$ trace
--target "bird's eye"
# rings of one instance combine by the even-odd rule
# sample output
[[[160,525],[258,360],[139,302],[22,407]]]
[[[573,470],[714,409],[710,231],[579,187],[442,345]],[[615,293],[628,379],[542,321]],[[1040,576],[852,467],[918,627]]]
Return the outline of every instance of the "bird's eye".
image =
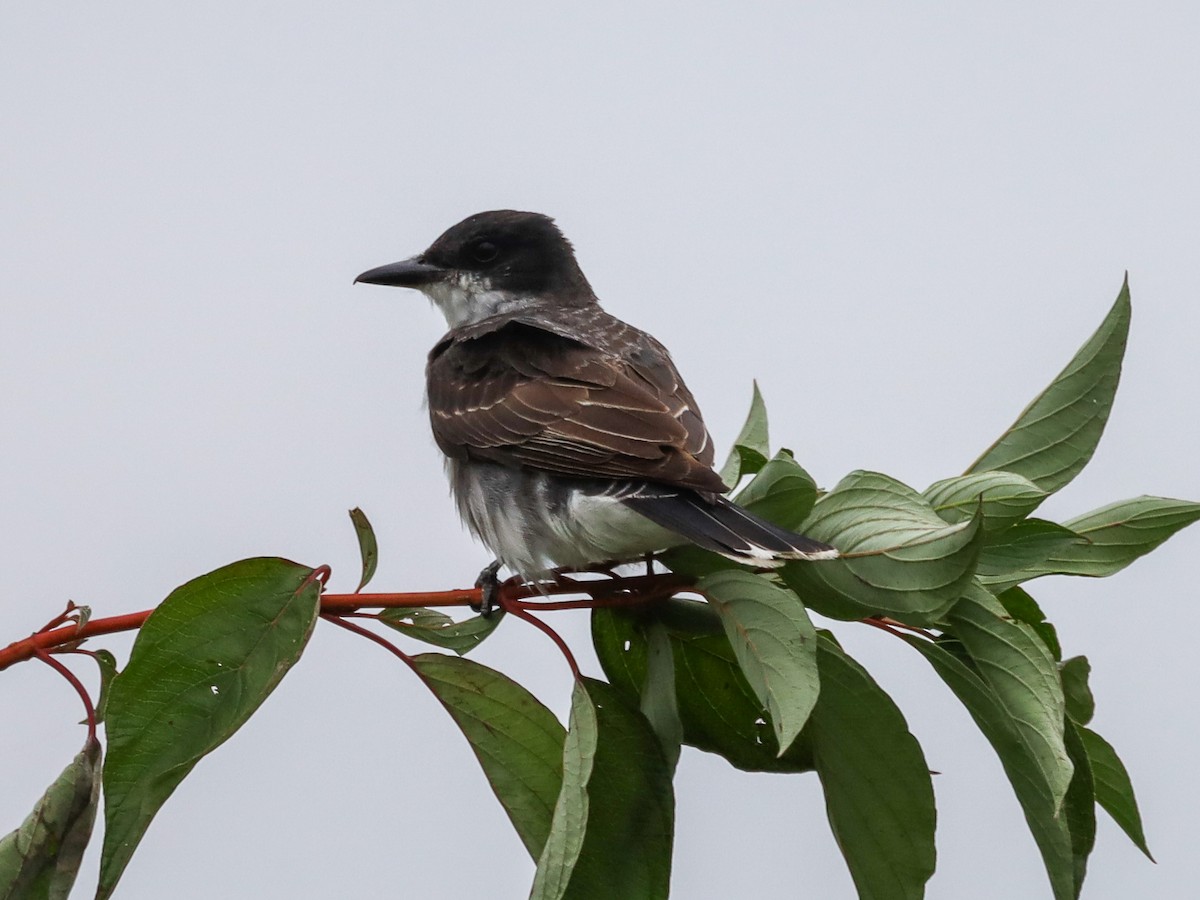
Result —
[[[479,241],[472,246],[470,251],[473,258],[478,262],[483,263],[487,263],[495,260],[499,252],[498,247],[493,243],[489,241]]]

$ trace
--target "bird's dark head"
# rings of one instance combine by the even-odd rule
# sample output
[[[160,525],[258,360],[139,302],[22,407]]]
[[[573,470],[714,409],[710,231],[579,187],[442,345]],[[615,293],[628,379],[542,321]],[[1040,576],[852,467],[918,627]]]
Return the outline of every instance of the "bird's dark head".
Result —
[[[415,257],[364,272],[355,281],[420,289],[441,309],[451,327],[468,324],[526,305],[542,304],[577,305],[594,302],[594,295],[575,259],[572,246],[551,218],[538,213],[506,210],[477,213],[449,228],[424,252]]]

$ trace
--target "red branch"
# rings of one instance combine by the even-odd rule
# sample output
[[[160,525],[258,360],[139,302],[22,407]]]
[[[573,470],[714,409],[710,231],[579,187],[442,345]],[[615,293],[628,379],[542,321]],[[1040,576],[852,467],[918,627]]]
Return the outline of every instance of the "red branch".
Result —
[[[629,605],[652,601],[689,588],[694,583],[692,578],[671,574],[661,574],[574,582],[551,582],[535,585],[506,582],[500,589],[502,602],[516,602],[544,596],[584,593],[592,599],[559,604],[529,604],[537,608],[584,608],[595,605]],[[56,628],[66,618],[67,613],[52,620],[48,628],[0,649],[0,670],[35,657],[41,652],[74,646],[90,638],[106,634],[135,630],[144,624],[152,609],[118,616],[93,619],[81,627],[75,623]],[[479,605],[483,597],[479,588],[443,591],[399,593],[324,594],[321,599],[321,613],[336,615],[352,612],[364,608],[400,608]],[[323,574],[323,567],[314,575]]]

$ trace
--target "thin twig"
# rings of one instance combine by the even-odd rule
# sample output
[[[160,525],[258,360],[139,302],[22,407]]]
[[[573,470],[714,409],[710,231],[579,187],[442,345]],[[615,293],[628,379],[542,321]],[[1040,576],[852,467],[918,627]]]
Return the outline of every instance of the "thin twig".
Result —
[[[85,708],[88,728],[88,738],[90,742],[96,740],[96,715],[94,705],[86,689],[82,683],[71,670],[44,650],[39,649],[34,652],[37,658],[54,669],[68,681],[77,692]]]

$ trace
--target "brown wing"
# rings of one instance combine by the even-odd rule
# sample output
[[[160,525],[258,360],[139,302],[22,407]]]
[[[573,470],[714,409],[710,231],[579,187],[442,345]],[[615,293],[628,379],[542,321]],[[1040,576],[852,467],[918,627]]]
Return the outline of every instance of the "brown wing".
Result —
[[[713,448],[693,399],[664,350],[643,334],[622,358],[522,321],[511,321],[492,332],[447,338],[431,352],[428,369],[429,408],[435,439],[450,457],[483,459],[574,476],[627,477],[716,492],[727,490],[712,468]]]

